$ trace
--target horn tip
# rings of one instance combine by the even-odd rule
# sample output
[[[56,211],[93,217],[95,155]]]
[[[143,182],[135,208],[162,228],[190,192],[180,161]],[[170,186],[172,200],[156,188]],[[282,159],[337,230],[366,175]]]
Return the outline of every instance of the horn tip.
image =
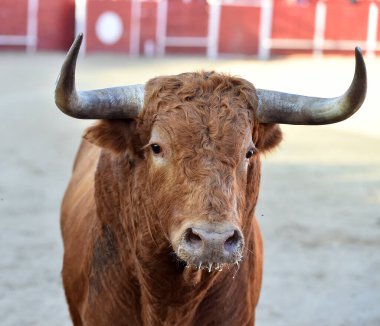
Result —
[[[356,47],[355,48],[355,53],[356,65],[360,65],[358,66],[362,69],[360,70],[365,70],[365,64],[362,52],[362,49],[358,46]]]
[[[83,33],[79,33],[76,37],[72,45],[72,47],[76,47],[76,48],[80,47],[83,39],[84,35]]]

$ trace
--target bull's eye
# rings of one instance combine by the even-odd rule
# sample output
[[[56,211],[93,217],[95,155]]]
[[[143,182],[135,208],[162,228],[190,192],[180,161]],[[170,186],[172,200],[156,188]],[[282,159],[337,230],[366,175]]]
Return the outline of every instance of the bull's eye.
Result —
[[[162,152],[162,151],[161,147],[157,144],[151,144],[150,146],[152,150],[152,151],[154,154],[158,154]]]
[[[246,156],[247,159],[251,158],[254,154],[256,152],[252,149],[251,149],[247,151]]]

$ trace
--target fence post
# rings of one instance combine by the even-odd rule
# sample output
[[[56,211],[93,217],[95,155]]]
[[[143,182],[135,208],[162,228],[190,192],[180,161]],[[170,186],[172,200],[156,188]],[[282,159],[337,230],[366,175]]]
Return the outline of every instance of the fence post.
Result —
[[[26,39],[27,52],[35,52],[37,48],[37,44],[38,24],[38,0],[28,0],[28,7],[27,28],[27,41]]]
[[[375,57],[375,53],[377,45],[377,38],[378,16],[378,8],[376,4],[372,2],[369,7],[368,22],[367,35],[366,48],[367,46],[366,56],[369,57]]]
[[[157,15],[156,35],[157,45],[157,52],[156,52],[158,56],[164,56],[165,54],[165,42],[167,30],[167,23],[168,5],[168,1],[166,0],[162,0],[158,2]]]
[[[138,56],[140,51],[140,30],[141,6],[141,2],[138,0],[132,0],[131,3],[131,12],[130,33],[130,55],[133,56]]]
[[[85,33],[86,29],[87,0],[76,0],[75,3],[75,38],[78,34],[82,33]],[[84,37],[82,43],[82,45],[80,49],[79,55],[82,56],[85,54],[87,45],[86,47],[87,40],[86,42],[86,37]]]
[[[316,56],[321,56],[323,53],[325,28],[326,20],[326,3],[323,1],[318,1],[316,5],[315,26],[314,34],[313,47],[313,54]]]
[[[210,12],[209,10],[208,30],[207,53],[208,58],[218,58],[218,53],[219,35],[220,21],[221,5],[220,0],[210,0],[209,3]]]
[[[273,0],[262,0],[261,9],[260,33],[259,36],[259,50],[258,55],[259,59],[263,60],[267,60],[270,56],[270,52],[271,44],[270,46],[272,29],[273,9]]]

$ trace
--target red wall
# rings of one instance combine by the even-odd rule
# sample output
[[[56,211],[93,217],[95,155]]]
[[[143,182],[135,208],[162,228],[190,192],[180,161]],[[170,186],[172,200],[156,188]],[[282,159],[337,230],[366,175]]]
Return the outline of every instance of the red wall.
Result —
[[[87,13],[87,22],[85,34],[88,51],[112,51],[130,53],[130,36],[131,4],[130,0],[88,0]],[[237,6],[226,3],[221,7],[218,52],[222,54],[241,54],[254,55],[258,53],[259,45],[259,32],[261,17],[261,8],[245,5],[249,2],[242,2]],[[37,50],[67,50],[74,38],[75,26],[75,0],[39,0],[38,13],[38,35]],[[327,7],[325,33],[324,38],[329,41],[350,40],[359,41],[364,45],[367,37],[368,11],[370,4],[374,3],[380,8],[380,1],[360,0],[355,5],[346,0],[326,0]],[[271,39],[304,39],[312,41],[314,36],[316,7],[317,0],[310,0],[303,5],[295,4],[287,0],[274,0],[272,31]],[[167,30],[167,37],[207,37],[209,14],[209,6],[207,0],[168,0]],[[0,0],[0,35],[25,35],[27,28],[27,0]],[[116,44],[108,45],[103,44],[98,38],[95,31],[96,22],[102,12],[112,10],[121,15],[123,22],[123,33],[121,38]],[[140,53],[144,53],[144,49],[146,42],[150,41],[153,45],[157,45],[156,33],[158,1],[154,0],[141,1],[140,35]],[[206,47],[168,47],[165,48],[166,53],[206,54]],[[290,51],[278,50],[272,50],[272,53],[287,53]],[[380,22],[377,37],[380,42]]]
[[[70,45],[74,37],[75,21],[75,0],[39,0],[38,7],[38,19],[37,28],[38,32],[37,39],[37,49],[42,50],[66,50]],[[0,35],[16,35],[25,36],[27,32],[28,0],[0,0]],[[18,46],[18,48],[25,48],[25,46]]]
[[[190,2],[185,2],[182,0],[170,0],[168,3],[167,28],[167,36],[179,36],[202,37],[206,37],[208,32],[208,5],[206,1],[202,0],[193,0]]]
[[[310,4],[306,6],[294,5],[290,5],[285,1],[276,1],[274,5],[273,12],[272,38],[277,39],[285,38],[306,39],[312,39],[314,34],[315,8],[315,4]]]
[[[208,31],[208,3],[204,0],[193,0],[185,3],[183,0],[170,0],[168,3],[167,26],[167,37],[207,37]],[[166,46],[166,53],[173,54],[184,54],[188,53],[193,54],[199,54],[206,55],[206,47],[174,47]]]
[[[370,2],[359,2],[356,4],[347,4],[348,1],[336,0],[328,4],[326,15],[326,22],[325,39],[338,40],[342,39],[347,40],[365,40],[367,36],[367,25],[369,8]],[[341,9],[343,5],[344,10]]]
[[[27,28],[27,0],[0,0],[0,35],[25,35]]]
[[[254,7],[246,7],[224,6],[221,9],[220,33],[219,38],[219,53],[238,54],[254,54],[258,52],[259,29],[260,23],[260,8]]]
[[[65,50],[69,48],[74,38],[75,24],[75,0],[39,0],[39,6],[38,15],[39,19],[38,24],[38,43],[37,48],[40,50]]]
[[[141,28],[140,33],[140,53],[144,53],[144,48],[145,42],[149,41],[154,42],[156,41],[156,32],[157,14],[156,16],[157,10],[157,2],[144,2],[142,3],[140,24]]]
[[[272,39],[282,39],[313,40],[315,29],[316,1],[310,1],[307,5],[289,4],[287,1],[282,0],[278,1],[275,1],[273,10]],[[311,50],[299,50],[272,49],[271,54],[282,54],[311,52]]]
[[[88,1],[87,10],[86,40],[87,49],[86,50],[91,52],[96,51],[104,51],[128,53],[129,51],[130,34],[131,4],[129,1],[119,0],[114,1],[92,0]],[[124,31],[119,41],[114,44],[105,46],[99,39],[96,34],[95,26],[100,15],[106,11],[112,11],[118,14],[122,18]]]

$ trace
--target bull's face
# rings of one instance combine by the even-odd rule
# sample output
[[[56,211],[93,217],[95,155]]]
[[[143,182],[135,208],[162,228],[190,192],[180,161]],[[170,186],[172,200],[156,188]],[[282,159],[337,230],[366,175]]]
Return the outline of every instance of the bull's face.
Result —
[[[149,124],[150,133],[149,138],[145,146],[145,155],[154,210],[167,235],[176,254],[190,266],[209,268],[221,268],[222,264],[238,262],[241,258],[244,244],[244,238],[242,230],[246,200],[247,172],[250,161],[255,160],[258,149],[252,138],[253,122],[257,101],[253,86],[244,80],[213,73],[201,73],[159,78],[147,84],[146,88],[147,98],[141,125]]]
[[[125,200],[124,207],[143,206],[144,210],[133,214],[145,214],[149,216],[139,216],[138,232],[149,235],[152,240],[161,247],[171,246],[177,257],[193,268],[222,269],[223,265],[239,262],[243,255],[244,241],[244,229],[250,227],[253,213],[253,208],[258,194],[259,154],[277,145],[281,139],[281,132],[277,125],[262,125],[256,120],[257,98],[253,85],[242,79],[215,73],[189,73],[176,76],[155,78],[146,84],[145,108],[136,119],[127,121],[103,121],[88,130],[84,138],[110,151],[117,162],[130,161],[138,180],[133,189],[121,189],[120,194],[131,194],[144,199],[138,203],[126,203],[135,200],[127,196],[117,195]],[[119,177],[132,179],[131,172],[118,171]],[[130,212],[125,212],[124,219],[131,219]],[[117,166],[122,169],[129,164],[122,163]],[[131,182],[125,181],[119,184],[130,186]],[[144,238],[147,245],[150,239]],[[251,177],[248,181],[248,171]]]
[[[134,175],[117,174],[127,179],[120,183],[130,186],[133,181],[136,189],[126,190],[130,197],[118,196],[116,202],[120,199],[137,201],[123,206],[135,211],[132,225],[146,221],[144,230],[135,231],[163,234],[178,256],[192,266],[220,267],[223,263],[234,263],[242,257],[245,230],[249,224],[257,198],[259,168],[257,151],[262,152],[276,145],[281,137],[276,123],[317,125],[337,122],[348,118],[360,108],[366,93],[366,69],[360,50],[356,48],[356,65],[354,78],[349,88],[342,96],[334,98],[316,98],[259,89],[255,90],[251,84],[243,80],[212,73],[188,74],[154,79],[147,84],[79,92],[75,89],[75,65],[83,35],[79,35],[73,44],[62,67],[56,90],[56,103],[63,112],[76,118],[107,119],[87,132],[86,138],[96,144],[109,150],[119,158],[110,160],[121,170],[127,165]],[[137,219],[135,206],[140,209],[141,214],[149,215],[148,219]]]
[[[134,178],[129,171],[116,173],[123,178],[138,180],[133,189],[121,189],[121,194],[134,194],[134,198],[144,198],[138,203],[126,203],[135,200],[127,196],[119,195],[125,202],[122,207],[143,206],[143,210],[132,213],[147,215],[138,217],[139,222],[138,231],[149,236],[158,246],[166,248],[170,246],[178,257],[191,268],[222,269],[223,265],[239,262],[243,254],[245,229],[250,228],[259,187],[259,154],[277,145],[281,139],[281,132],[277,125],[262,125],[256,120],[257,98],[253,85],[242,79],[214,73],[190,73],[177,76],[155,78],[146,84],[145,108],[136,120],[124,121],[103,121],[88,130],[84,138],[111,151],[122,170],[127,165],[122,161],[133,161]],[[124,219],[131,218],[130,212],[125,212]],[[125,181],[119,184],[130,186],[131,182]],[[144,238],[144,243],[148,245],[149,239]]]

